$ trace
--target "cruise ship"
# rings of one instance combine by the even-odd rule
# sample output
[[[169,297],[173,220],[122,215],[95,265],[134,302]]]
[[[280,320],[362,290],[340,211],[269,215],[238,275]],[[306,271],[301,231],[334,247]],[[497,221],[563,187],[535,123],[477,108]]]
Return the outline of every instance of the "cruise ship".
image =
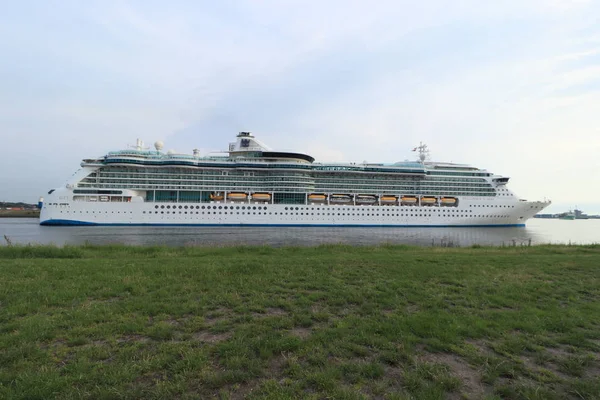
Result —
[[[507,186],[509,178],[470,165],[429,161],[427,145],[422,144],[415,148],[416,160],[392,163],[318,163],[308,154],[272,150],[249,132],[240,132],[227,151],[203,155],[196,149],[190,154],[179,154],[172,151],[163,152],[163,142],[156,142],[152,151],[139,140],[129,149],[111,152],[100,158],[84,159],[79,170],[63,185],[49,191],[45,200],[41,200],[40,225],[121,225],[286,226],[404,227],[521,226],[551,202],[547,201],[528,201],[518,198]]]

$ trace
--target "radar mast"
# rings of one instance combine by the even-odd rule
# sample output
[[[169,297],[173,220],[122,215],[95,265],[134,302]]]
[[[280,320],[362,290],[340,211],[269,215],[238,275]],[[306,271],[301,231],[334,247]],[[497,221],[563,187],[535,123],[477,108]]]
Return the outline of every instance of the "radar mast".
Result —
[[[427,160],[429,159],[429,153],[430,153],[428,148],[427,145],[422,142],[420,142],[419,146],[413,149],[413,151],[417,151],[419,156],[418,155],[419,162],[423,163]]]

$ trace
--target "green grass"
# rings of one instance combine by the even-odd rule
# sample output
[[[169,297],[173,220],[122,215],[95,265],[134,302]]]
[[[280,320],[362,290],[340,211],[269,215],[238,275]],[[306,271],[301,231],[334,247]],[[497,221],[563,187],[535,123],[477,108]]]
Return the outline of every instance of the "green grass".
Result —
[[[328,245],[312,248],[228,247],[223,248],[92,246],[69,247],[23,246],[0,247],[0,399],[258,398],[263,399],[306,398],[360,399],[365,398],[407,399],[600,399],[600,246],[546,246],[506,248],[421,248],[405,246],[359,247]]]

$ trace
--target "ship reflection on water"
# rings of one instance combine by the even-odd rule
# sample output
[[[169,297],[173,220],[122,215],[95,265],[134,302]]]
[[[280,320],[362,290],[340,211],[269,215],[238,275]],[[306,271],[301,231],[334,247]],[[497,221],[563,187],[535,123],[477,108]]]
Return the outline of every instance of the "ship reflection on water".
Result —
[[[354,245],[406,244],[424,246],[441,246],[452,247],[478,245],[508,246],[517,245],[556,243],[600,243],[600,220],[587,220],[573,221],[532,219],[523,227],[403,228],[336,228],[280,227],[107,227],[100,226],[84,227],[51,227],[39,226],[37,219],[13,218],[0,219],[0,239],[4,234],[15,244],[37,243],[62,245],[67,244],[116,244],[139,245],[195,246],[265,245],[278,247],[283,246],[313,246],[338,243]]]

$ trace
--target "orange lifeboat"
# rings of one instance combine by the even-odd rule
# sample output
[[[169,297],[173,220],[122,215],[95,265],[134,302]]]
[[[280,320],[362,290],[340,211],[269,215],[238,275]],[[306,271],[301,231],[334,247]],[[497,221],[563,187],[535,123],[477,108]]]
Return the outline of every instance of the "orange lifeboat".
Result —
[[[248,197],[247,193],[239,192],[232,192],[227,194],[227,198],[230,200],[244,200]]]
[[[456,204],[457,200],[456,198],[452,197],[442,197],[441,200],[441,204],[446,205],[452,205]]]
[[[251,200],[262,201],[270,201],[271,197],[271,194],[267,193],[253,193],[251,197],[253,199]]]
[[[327,196],[323,194],[311,194],[308,196],[308,200],[314,202],[323,202],[326,200]]]
[[[401,199],[402,203],[409,204],[416,204],[418,200],[416,197],[412,196],[403,196]]]
[[[421,198],[421,204],[426,205],[432,205],[436,203],[437,201],[438,200],[434,197],[426,196],[422,197]]]

